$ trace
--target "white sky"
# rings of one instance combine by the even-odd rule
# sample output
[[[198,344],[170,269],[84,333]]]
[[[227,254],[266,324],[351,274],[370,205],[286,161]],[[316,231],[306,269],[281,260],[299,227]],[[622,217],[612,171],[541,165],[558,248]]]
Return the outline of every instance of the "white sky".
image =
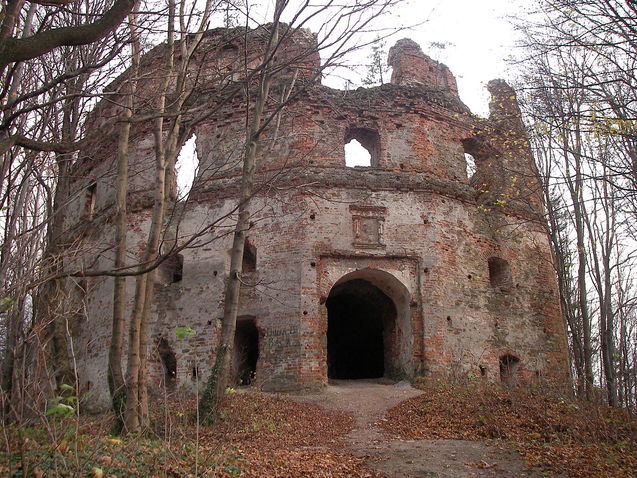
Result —
[[[370,25],[370,30],[376,30],[381,35],[387,35],[392,29],[417,25],[386,40],[387,50],[400,38],[410,38],[420,44],[425,54],[447,65],[455,75],[458,82],[460,96],[475,114],[487,114],[488,95],[484,86],[490,79],[507,78],[505,59],[511,54],[518,35],[506,17],[514,16],[525,17],[536,0],[403,0],[388,13]],[[250,17],[257,22],[270,22],[274,0],[264,0],[251,4]],[[301,4],[307,7],[302,17],[306,17],[316,8],[327,3],[322,0],[313,1],[291,0],[282,20],[287,22]],[[359,76],[341,71],[337,72],[339,77],[325,78],[323,83],[334,88],[345,88],[344,76],[353,81],[354,86],[360,85],[360,78],[365,76],[364,68],[359,68]],[[316,17],[304,25],[320,35],[321,27],[325,27],[329,12]],[[352,64],[364,64],[371,50],[367,49],[349,58]],[[373,32],[356,40],[369,41],[377,35]],[[444,49],[432,47],[431,43],[446,44]],[[354,0],[343,0],[343,4],[352,5]],[[335,2],[331,12],[341,3]]]
[[[489,95],[486,89],[487,82],[492,79],[509,77],[506,59],[512,55],[518,35],[508,18],[515,15],[523,16],[523,6],[531,3],[520,0],[449,0],[413,1],[397,14],[403,21],[416,22],[424,21],[423,24],[408,31],[398,33],[396,37],[387,40],[387,48],[391,47],[398,39],[407,37],[417,42],[427,55],[447,65],[456,77],[461,99],[475,113],[481,116],[487,116]],[[345,146],[347,166],[369,165],[369,155],[359,144],[349,144]],[[323,83],[335,87],[343,87],[343,78],[326,78]],[[351,75],[352,82],[357,83],[356,77]]]
[[[505,60],[513,53],[513,48],[518,35],[506,17],[517,15],[524,16],[524,10],[529,8],[533,0],[412,0],[403,6],[393,15],[392,24],[413,24],[422,22],[422,24],[407,31],[403,31],[386,41],[388,50],[399,38],[410,38],[420,44],[425,54],[447,65],[456,77],[461,98],[474,113],[484,116],[488,113],[488,93],[485,86],[490,79],[501,78],[507,79],[507,65]],[[343,78],[327,78],[323,82],[329,86],[342,88],[344,84]],[[367,60],[368,50],[358,61],[364,64]],[[445,48],[437,48],[431,43],[444,44]],[[358,83],[355,76],[350,76],[354,83]],[[364,75],[362,67],[360,74]]]
[[[420,44],[426,54],[448,66],[456,77],[461,98],[473,112],[485,116],[488,111],[488,93],[485,85],[491,79],[507,77],[505,59],[511,55],[518,35],[507,19],[508,16],[521,15],[523,11],[519,6],[522,2],[517,0],[436,0],[430,3],[432,8],[428,21],[409,35],[415,41]],[[429,47],[430,42],[448,43],[450,45],[443,50]]]

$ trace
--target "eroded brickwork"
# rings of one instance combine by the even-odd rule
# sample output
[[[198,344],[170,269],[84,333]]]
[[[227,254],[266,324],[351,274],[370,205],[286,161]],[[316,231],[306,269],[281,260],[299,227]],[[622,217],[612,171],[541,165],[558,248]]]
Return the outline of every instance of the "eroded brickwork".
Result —
[[[258,330],[256,340],[247,331],[237,338],[238,348],[258,348],[252,383],[266,390],[318,389],[327,383],[330,367],[328,327],[355,315],[361,337],[380,346],[350,345],[361,354],[375,354],[375,373],[397,379],[421,376],[483,376],[488,380],[537,379],[565,380],[568,376],[566,342],[548,238],[543,227],[537,175],[513,90],[500,80],[488,85],[492,95],[490,119],[475,118],[459,99],[455,79],[447,67],[428,58],[412,40],[401,40],[391,49],[392,83],[344,92],[322,86],[310,73],[319,66],[318,56],[301,54],[315,41],[309,32],[300,32],[287,42],[281,55],[299,59],[300,64],[291,63],[273,89],[275,95],[285,90],[296,70],[303,72],[295,87],[303,91],[276,115],[260,141],[257,192],[252,202],[252,225],[247,234],[255,267],[243,272],[239,315],[243,330]],[[219,338],[224,284],[229,272],[229,251],[245,132],[245,97],[240,89],[220,106],[221,93],[241,80],[228,73],[244,52],[237,31],[216,30],[207,35],[193,70],[204,71],[208,80],[195,91],[193,102],[210,107],[210,114],[192,124],[200,165],[189,201],[172,204],[162,251],[196,236],[196,240],[160,266],[151,324],[151,376],[154,387],[168,381],[176,389],[190,389],[208,375]],[[113,137],[106,137],[85,151],[86,160],[78,167],[77,196],[69,222],[84,249],[77,264],[87,269],[112,267],[114,179]],[[107,404],[106,368],[112,305],[112,278],[91,278],[86,288],[87,316],[78,327],[76,346],[81,356],[80,375],[93,391],[94,403]],[[134,126],[128,242],[131,260],[141,255],[149,225],[153,146],[150,124]],[[345,167],[344,144],[351,139],[358,139],[372,154],[372,167]],[[194,337],[178,341],[174,328],[187,325],[198,331]],[[96,108],[95,123],[117,112],[110,103]],[[475,157],[477,172],[467,178],[465,152]],[[259,31],[247,34],[251,52],[258,51]],[[365,360],[352,360],[351,373],[365,374]],[[87,200],[93,201],[90,221],[85,214]],[[145,59],[146,71],[153,69],[153,55]],[[129,298],[133,296],[133,279],[128,281]],[[369,308],[369,331],[365,317],[359,315]],[[357,310],[348,309],[349,302],[359,304]],[[339,336],[338,343],[357,338]],[[336,368],[351,367],[348,359]],[[236,362],[249,362],[247,355]]]

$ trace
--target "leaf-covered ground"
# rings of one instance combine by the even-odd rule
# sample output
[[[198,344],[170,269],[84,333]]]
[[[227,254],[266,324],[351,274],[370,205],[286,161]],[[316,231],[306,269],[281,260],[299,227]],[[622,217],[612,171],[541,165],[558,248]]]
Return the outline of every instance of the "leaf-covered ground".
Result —
[[[216,427],[195,427],[189,418],[195,401],[177,401],[168,408],[160,406],[153,411],[153,431],[145,438],[109,438],[108,431],[112,423],[107,417],[85,417],[79,425],[70,419],[50,423],[45,427],[4,430],[4,441],[0,457],[0,476],[17,476],[53,477],[62,476],[129,477],[177,477],[202,476],[259,478],[332,477],[355,477],[376,478],[381,476],[366,467],[363,459],[344,452],[342,438],[352,426],[351,418],[342,414],[324,411],[315,405],[294,402],[269,395],[248,392],[230,394],[227,408]]]
[[[496,445],[515,447],[529,464],[536,465],[550,473],[561,473],[580,478],[626,478],[637,477],[637,417],[631,416],[624,411],[588,403],[574,402],[546,393],[501,388],[476,384],[460,387],[453,387],[438,383],[430,383],[423,386],[425,394],[406,401],[389,411],[381,424],[387,436],[405,439],[453,439],[476,440],[492,439]]]
[[[254,392],[237,392],[228,395],[228,406],[216,427],[196,427],[190,418],[196,402],[172,397],[168,407],[159,404],[153,410],[151,431],[144,437],[109,437],[112,420],[109,415],[56,419],[18,428],[6,427],[2,430],[2,446],[0,450],[0,476],[56,477],[60,476],[127,477],[179,477],[202,476],[258,478],[334,477],[380,478],[384,475],[368,467],[376,463],[354,455],[350,447],[354,420],[350,414],[325,410],[315,405]],[[567,400],[552,395],[476,384],[456,388],[434,382],[423,387],[425,393],[400,403],[382,418],[382,411],[372,388],[357,392],[354,416],[360,422],[360,413],[371,413],[375,418],[368,424],[375,430],[381,426],[386,440],[453,439],[489,441],[492,446],[518,450],[530,466],[537,465],[549,476],[558,475],[586,478],[637,478],[637,421],[622,411]],[[372,443],[381,453],[374,458],[392,464],[392,446],[382,447],[375,440],[384,438],[374,431]],[[466,468],[470,471],[494,464],[481,462]],[[359,451],[365,452],[364,443],[359,443]],[[396,470],[379,466],[390,474]],[[413,442],[404,442],[401,446],[408,447]]]

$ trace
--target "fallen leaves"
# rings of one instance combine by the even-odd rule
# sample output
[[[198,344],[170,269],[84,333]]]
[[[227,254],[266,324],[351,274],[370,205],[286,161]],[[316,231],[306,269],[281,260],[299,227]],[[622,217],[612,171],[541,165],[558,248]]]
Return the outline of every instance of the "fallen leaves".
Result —
[[[354,477],[365,478],[379,478],[383,476],[365,466],[365,459],[344,452],[343,438],[353,426],[352,418],[342,413],[328,412],[315,405],[297,402],[258,393],[242,393],[231,395],[226,411],[227,415],[211,429],[204,432],[208,443],[215,441],[223,448],[225,454],[236,458],[225,463],[220,463],[214,471],[216,476],[227,478],[237,476],[252,478],[331,477],[338,478]]]
[[[267,394],[243,391],[230,394],[223,417],[212,427],[197,427],[188,419],[195,408],[194,400],[173,400],[166,406],[157,403],[152,413],[153,429],[144,437],[107,437],[107,431],[112,424],[109,416],[83,418],[77,434],[75,423],[61,421],[55,440],[45,428],[7,429],[7,435],[13,437],[0,452],[0,474],[7,475],[112,477],[117,476],[157,477],[282,478],[320,477],[331,478],[380,478],[384,476],[368,467],[365,457],[353,456],[346,448],[345,436],[352,430],[355,421],[346,414],[326,411],[317,406]],[[445,439],[490,440],[494,446],[517,449],[527,462],[551,473],[563,473],[580,478],[634,478],[637,467],[637,423],[622,411],[585,403],[573,403],[566,399],[549,395],[477,385],[458,387],[435,384],[425,387],[425,394],[404,402],[375,423],[387,436],[405,439]],[[497,469],[498,462],[475,460],[464,464],[477,470]],[[24,465],[28,473],[21,473]]]
[[[158,404],[152,412],[153,429],[144,437],[108,437],[109,416],[84,418],[78,435],[72,436],[65,432],[64,439],[52,441],[44,429],[28,429],[31,438],[24,437],[24,430],[12,429],[16,439],[23,433],[22,448],[0,450],[0,474],[17,475],[31,474],[35,476],[88,476],[99,478],[117,476],[160,477],[177,477],[206,476],[224,478],[299,478],[304,477],[347,478],[383,478],[365,465],[365,458],[353,456],[345,450],[343,438],[353,427],[353,418],[341,413],[327,412],[314,405],[295,402],[271,395],[254,392],[237,392],[229,395],[224,417],[212,427],[196,427],[188,418],[195,407],[194,400],[176,400],[167,407]],[[21,471],[26,464],[27,474]],[[68,431],[72,432],[75,427],[69,426]]]
[[[403,439],[457,439],[474,440],[495,439],[517,449],[527,462],[552,472],[563,473],[580,478],[635,477],[637,468],[637,422],[624,411],[589,403],[573,403],[564,398],[537,392],[499,388],[492,385],[474,384],[463,387],[454,387],[442,384],[431,383],[424,387],[425,394],[402,403],[390,411],[380,424],[388,436],[396,436]]]

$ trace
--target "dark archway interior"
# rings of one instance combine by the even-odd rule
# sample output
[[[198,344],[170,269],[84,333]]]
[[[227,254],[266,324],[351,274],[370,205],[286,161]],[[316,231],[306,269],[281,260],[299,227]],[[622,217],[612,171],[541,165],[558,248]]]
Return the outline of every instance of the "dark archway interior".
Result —
[[[508,354],[503,356],[499,358],[500,377],[501,381],[506,384],[513,384],[515,380],[515,376],[520,362],[520,359],[512,355]]]
[[[242,319],[237,321],[236,327],[233,356],[234,374],[234,381],[236,385],[248,385],[252,383],[256,374],[257,363],[259,355],[259,333],[254,319]]]
[[[392,340],[396,314],[396,309],[392,301],[379,289],[367,281],[360,279],[355,279],[338,285],[333,288],[327,301],[328,317],[327,345],[328,359],[328,377],[335,379],[359,379],[384,377],[386,370],[386,364],[390,359],[388,355],[389,346],[387,342]]]
[[[164,375],[166,387],[169,389],[173,389],[176,382],[177,362],[176,355],[168,342],[165,338],[160,338],[157,347],[157,351],[164,368]]]

